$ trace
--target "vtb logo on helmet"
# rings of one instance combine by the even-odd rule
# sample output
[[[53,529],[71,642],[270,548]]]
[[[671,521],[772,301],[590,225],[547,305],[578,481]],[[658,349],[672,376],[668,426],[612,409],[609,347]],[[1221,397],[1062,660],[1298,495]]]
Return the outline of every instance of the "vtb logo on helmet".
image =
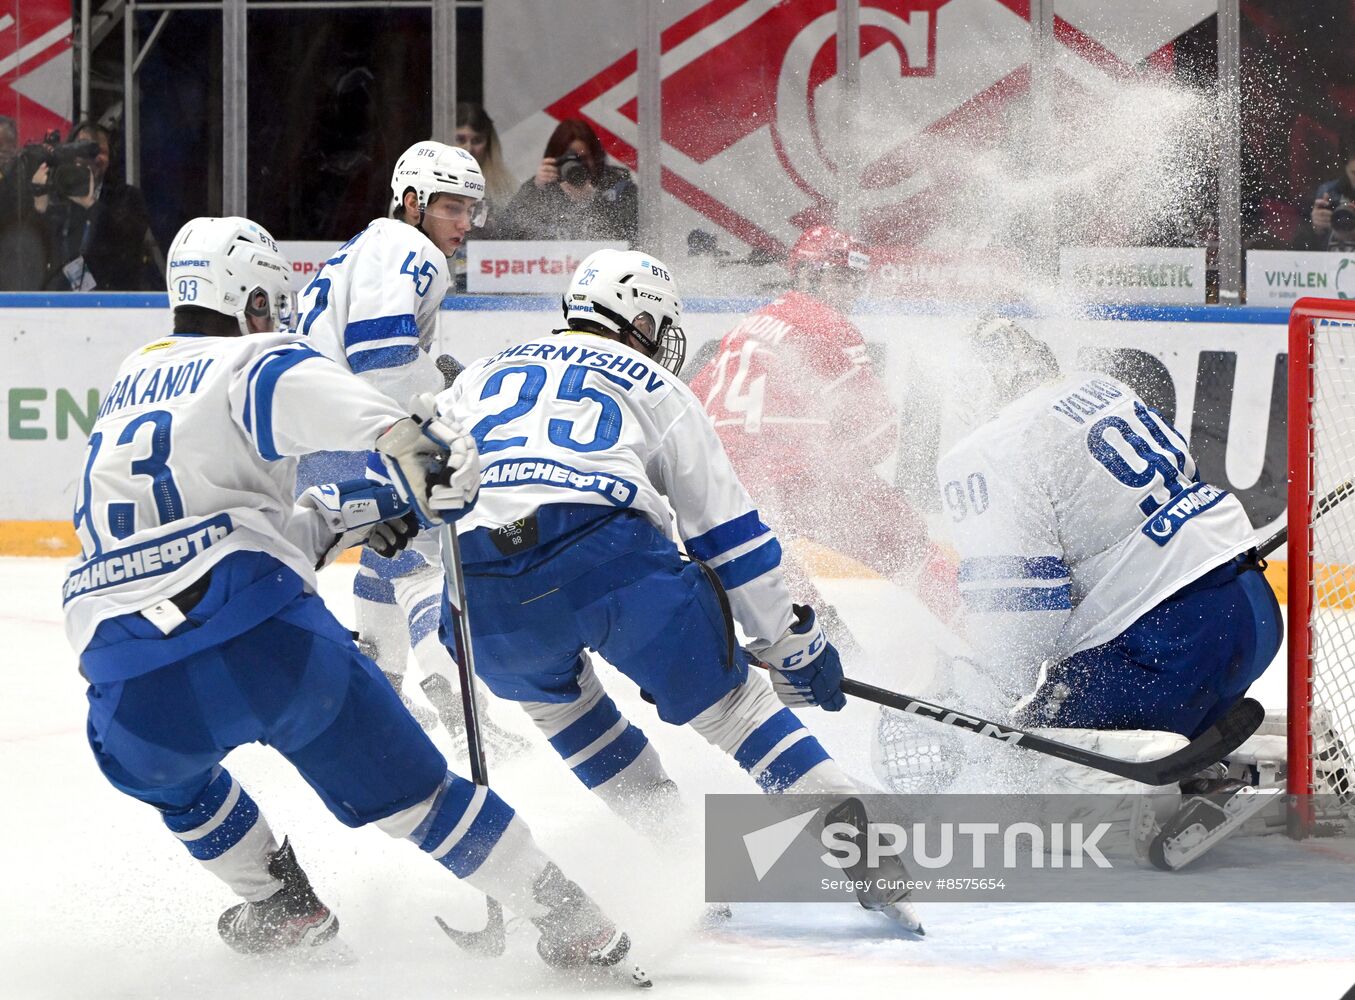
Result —
[[[565,322],[572,329],[595,330],[633,337],[655,363],[678,375],[685,358],[686,338],[679,324],[681,305],[676,285],[664,263],[639,252],[604,249],[592,253],[578,266],[562,301]]]
[[[280,252],[272,235],[251,220],[239,217],[200,217],[191,220],[181,228],[170,246],[166,276],[171,309],[183,306],[198,307],[236,317],[243,335],[251,332],[246,317],[269,317],[273,331],[293,332],[297,314],[291,264]]]
[[[487,206],[483,201],[485,190],[484,178],[477,162],[468,151],[433,140],[425,140],[412,145],[398,159],[393,172],[391,184],[392,193],[391,214],[399,208],[407,191],[415,190],[419,211],[425,211],[435,194],[456,195],[477,202],[471,213],[471,225],[477,227],[482,226],[486,220]]]

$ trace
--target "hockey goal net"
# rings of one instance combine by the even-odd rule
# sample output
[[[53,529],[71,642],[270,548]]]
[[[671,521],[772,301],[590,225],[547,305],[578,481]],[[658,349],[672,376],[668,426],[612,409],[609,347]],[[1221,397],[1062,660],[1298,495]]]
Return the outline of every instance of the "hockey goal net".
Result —
[[[1291,832],[1302,837],[1317,817],[1335,805],[1344,812],[1354,803],[1355,764],[1349,751],[1355,747],[1355,496],[1355,449],[1355,301],[1304,298],[1294,305],[1289,320],[1289,446],[1287,643],[1289,666],[1288,744],[1288,791],[1292,795]]]

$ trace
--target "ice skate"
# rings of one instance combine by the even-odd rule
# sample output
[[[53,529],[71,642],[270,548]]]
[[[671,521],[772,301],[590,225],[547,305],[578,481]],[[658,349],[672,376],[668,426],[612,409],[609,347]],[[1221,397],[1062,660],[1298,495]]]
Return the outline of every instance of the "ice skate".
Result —
[[[1235,779],[1207,777],[1181,783],[1186,796],[1177,812],[1168,820],[1149,846],[1148,858],[1155,867],[1168,871],[1178,871],[1217,845],[1282,794],[1281,788],[1262,790]]]
[[[908,933],[921,937],[925,932],[917,912],[908,900],[911,891],[908,870],[897,856],[884,856],[875,868],[868,868],[863,859],[848,870],[849,876],[863,887],[857,889],[857,901],[866,910],[882,914]],[[865,858],[865,832],[868,820],[864,805],[859,799],[853,797],[844,800],[825,815],[825,826],[834,823],[847,823],[858,831],[854,839],[860,849],[860,858]]]
[[[418,723],[423,730],[430,731],[436,727],[438,719],[436,713],[426,707],[416,704],[403,690],[403,675],[392,671],[383,671],[383,674],[390,683],[399,696],[402,703]],[[363,642],[359,640],[359,646],[367,655],[371,656],[371,652],[363,647]]]
[[[269,858],[268,873],[282,881],[283,886],[271,896],[261,901],[240,903],[226,910],[219,918],[218,929],[223,940],[236,951],[247,954],[264,954],[296,948],[310,948],[322,945],[334,938],[339,926],[337,918],[316,896],[304,871],[300,868],[289,842],[285,839],[283,845]]]
[[[568,879],[556,865],[550,863],[534,885],[534,900],[548,909],[546,914],[532,920],[541,933],[537,946],[538,954],[547,964],[559,969],[603,969],[640,987],[648,987],[653,983],[639,967],[626,961],[631,945],[628,935],[613,923],[577,884]]]
[[[454,756],[461,760],[468,760],[468,744],[461,695],[445,677],[436,674],[424,679],[420,685],[450,737],[454,748]],[[532,748],[529,740],[498,725],[490,717],[481,698],[478,716],[481,739],[486,751],[496,763],[501,763],[526,753]]]

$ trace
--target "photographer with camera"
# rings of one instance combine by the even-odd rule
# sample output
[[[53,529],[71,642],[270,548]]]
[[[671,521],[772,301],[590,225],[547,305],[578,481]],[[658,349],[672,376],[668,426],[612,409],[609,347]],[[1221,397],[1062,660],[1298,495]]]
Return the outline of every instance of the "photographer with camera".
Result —
[[[554,130],[534,177],[523,184],[506,209],[505,238],[555,240],[634,240],[637,232],[638,200],[636,187],[627,169],[606,163],[601,141],[591,127],[581,119],[565,119]]]
[[[1294,250],[1355,251],[1355,128],[1349,128],[1342,133],[1339,145],[1339,176],[1320,185],[1315,192],[1307,222],[1300,226],[1294,242]]]
[[[0,291],[31,291],[43,289],[47,277],[49,265],[46,229],[42,213],[47,209],[49,176],[58,149],[62,149],[59,133],[48,134],[42,141],[30,143],[20,148],[17,122],[7,116],[0,116]]]
[[[50,262],[44,286],[50,290],[99,291],[154,290],[163,284],[158,265],[159,251],[150,232],[143,192],[109,173],[111,134],[100,125],[87,121],[73,128],[66,146],[49,146],[42,179],[35,175],[34,184],[45,189],[45,197],[35,198],[35,209],[44,216]]]

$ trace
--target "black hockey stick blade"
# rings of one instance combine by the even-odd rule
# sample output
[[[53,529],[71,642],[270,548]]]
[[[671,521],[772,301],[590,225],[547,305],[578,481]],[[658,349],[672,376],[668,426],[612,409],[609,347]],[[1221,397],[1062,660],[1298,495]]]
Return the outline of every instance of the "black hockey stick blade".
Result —
[[[1129,761],[1104,755],[1009,726],[998,724],[902,694],[850,679],[844,679],[840,688],[846,694],[946,725],[964,729],[976,734],[1150,785],[1170,784],[1195,774],[1229,754],[1257,730],[1264,718],[1264,708],[1253,699],[1242,699],[1217,723],[1178,751],[1156,761]]]
[[[1255,699],[1243,698],[1233,706],[1225,716],[1183,748],[1163,758],[1139,764],[1147,776],[1136,779],[1146,783],[1162,785],[1174,783],[1190,777],[1231,754],[1258,729],[1265,717],[1265,708]]]
[[[434,917],[437,924],[450,939],[466,952],[483,957],[497,957],[503,954],[506,948],[506,936],[502,908],[498,901],[491,897],[486,897],[487,905],[487,918],[486,925],[482,930],[470,932],[458,930],[450,926],[439,916]]]

